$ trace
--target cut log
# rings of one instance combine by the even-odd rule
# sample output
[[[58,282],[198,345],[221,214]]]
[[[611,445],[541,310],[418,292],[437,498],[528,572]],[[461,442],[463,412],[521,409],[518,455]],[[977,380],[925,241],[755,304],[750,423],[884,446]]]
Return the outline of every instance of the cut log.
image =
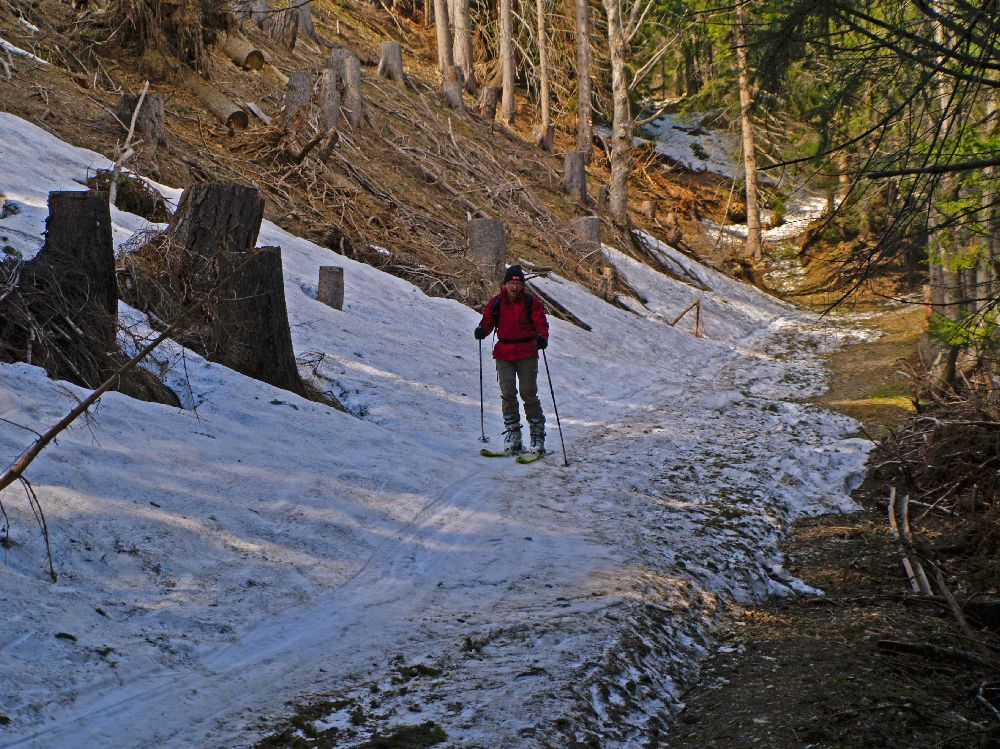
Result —
[[[507,245],[503,223],[494,219],[473,219],[468,222],[467,231],[469,253],[480,274],[482,280],[488,290],[497,288],[501,284],[506,267]]]
[[[593,328],[577,316],[563,305],[550,296],[543,292],[531,283],[526,283],[526,291],[538,297],[544,303],[546,311],[553,316],[563,320],[579,327],[586,331],[590,332]]]
[[[563,189],[565,193],[580,201],[585,202],[587,198],[586,183],[586,172],[584,166],[585,153],[573,151],[565,153],[564,159]]]
[[[338,80],[337,71],[332,68],[326,67],[320,73],[317,97],[318,119],[319,127],[322,132],[326,132],[337,129],[340,117],[340,95],[338,87]]]
[[[312,75],[309,70],[298,70],[292,72],[285,90],[283,105],[283,123],[286,130],[300,132],[308,125],[311,107]]]
[[[272,64],[265,64],[265,70],[278,80],[281,86],[286,86],[289,79],[283,72]]]
[[[493,122],[496,117],[497,107],[499,103],[502,91],[500,86],[491,84],[484,87],[481,92],[478,110],[480,115],[488,121]]]
[[[245,38],[237,34],[228,34],[223,38],[222,47],[225,53],[234,64],[243,69],[257,71],[262,69],[265,63],[265,56],[262,50],[256,48]]]
[[[457,66],[453,65],[447,67],[444,72],[443,87],[443,94],[450,107],[459,111],[465,111],[463,93],[464,83],[461,68]]]
[[[396,41],[384,41],[381,46],[380,59],[377,70],[378,75],[400,83],[406,84],[407,82],[403,66],[403,61],[401,44]]]
[[[135,133],[139,135],[155,149],[167,146],[164,111],[164,104],[162,95],[147,93],[137,116],[135,126]],[[127,132],[141,94],[125,93],[120,97],[116,106],[115,115]]]
[[[227,97],[215,87],[197,76],[191,76],[187,79],[189,87],[208,111],[212,113],[215,117],[232,131],[244,129],[249,126],[249,118],[246,112]]]
[[[600,218],[594,215],[575,218],[571,222],[571,229],[574,236],[578,240],[577,245],[586,252],[592,252],[600,243]]]
[[[317,290],[317,300],[337,310],[342,310],[344,302],[344,268],[337,266],[319,266],[319,278]]]

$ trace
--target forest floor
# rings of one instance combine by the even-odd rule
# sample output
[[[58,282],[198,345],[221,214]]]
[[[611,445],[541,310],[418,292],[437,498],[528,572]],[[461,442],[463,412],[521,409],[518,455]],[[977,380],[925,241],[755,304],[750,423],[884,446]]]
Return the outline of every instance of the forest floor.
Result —
[[[734,610],[718,652],[705,664],[700,681],[684,698],[686,706],[673,725],[668,744],[672,749],[766,747],[774,749],[836,749],[883,747],[1000,747],[1000,733],[986,707],[977,702],[977,688],[995,675],[987,666],[956,660],[888,653],[885,641],[962,643],[958,626],[945,607],[911,597],[897,545],[891,540],[885,508],[889,487],[871,475],[852,496],[861,508],[853,514],[800,519],[784,548],[786,571],[826,593],[820,597],[773,598],[755,606]],[[844,347],[829,357],[833,377],[829,391],[813,401],[859,420],[865,433],[877,440],[901,425],[914,410],[906,373],[914,359],[924,321],[921,307],[880,305],[880,315],[870,315],[875,306],[862,304],[842,314],[869,319],[884,334],[878,340]]]

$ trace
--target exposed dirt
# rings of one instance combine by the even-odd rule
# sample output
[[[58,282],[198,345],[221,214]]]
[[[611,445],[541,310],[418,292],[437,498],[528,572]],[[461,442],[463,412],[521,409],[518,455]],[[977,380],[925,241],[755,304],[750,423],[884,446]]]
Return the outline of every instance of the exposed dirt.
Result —
[[[764,747],[775,749],[905,747],[1000,747],[1000,724],[990,708],[977,699],[978,689],[998,676],[989,659],[977,663],[977,646],[967,640],[942,600],[918,601],[912,594],[901,563],[899,547],[890,537],[886,511],[887,486],[870,477],[854,496],[863,509],[849,516],[830,516],[799,521],[785,549],[787,570],[826,595],[771,600],[752,608],[736,609],[724,631],[722,648],[705,666],[700,683],[690,691],[665,745],[674,749]],[[878,439],[899,426],[914,412],[908,366],[913,360],[923,314],[919,307],[901,307],[889,312],[883,307],[876,322],[885,333],[878,341],[847,347],[831,357],[832,387],[816,402],[859,419],[867,433]],[[931,654],[893,653],[885,641],[932,644],[941,648]]]

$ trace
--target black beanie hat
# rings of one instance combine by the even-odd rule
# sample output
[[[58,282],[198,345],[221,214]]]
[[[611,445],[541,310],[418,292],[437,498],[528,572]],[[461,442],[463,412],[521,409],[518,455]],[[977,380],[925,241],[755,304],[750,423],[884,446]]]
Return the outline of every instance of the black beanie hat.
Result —
[[[507,268],[503,280],[503,285],[513,279],[517,279],[523,282],[525,278],[524,274],[520,265],[513,265]]]

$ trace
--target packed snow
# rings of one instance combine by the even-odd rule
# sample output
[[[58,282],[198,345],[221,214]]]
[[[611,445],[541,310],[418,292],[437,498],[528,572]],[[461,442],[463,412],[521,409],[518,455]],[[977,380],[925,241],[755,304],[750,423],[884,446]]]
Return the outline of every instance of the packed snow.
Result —
[[[480,457],[478,313],[264,223],[258,244],[281,246],[292,335],[303,376],[347,405],[347,414],[242,376],[175,345],[164,346],[149,363],[182,398],[181,410],[112,394],[44,451],[26,473],[46,513],[59,581],[48,582],[43,541],[19,485],[0,494],[9,533],[0,574],[0,708],[0,747],[249,747],[301,703],[326,702],[311,730],[335,732],[338,746],[355,747],[376,733],[432,720],[446,731],[450,747],[542,747],[592,740],[604,747],[638,747],[664,731],[713,642],[713,632],[729,602],[812,591],[784,571],[778,545],[795,517],[849,509],[868,449],[852,421],[804,402],[825,388],[822,355],[859,334],[790,307],[657,244],[657,251],[700,282],[683,284],[606,246],[605,254],[643,298],[613,306],[555,274],[533,282],[593,327],[591,333],[551,317],[551,343],[540,371],[540,391],[554,390],[562,431],[545,396],[550,456],[531,466]],[[75,147],[12,115],[0,114],[0,248],[29,258],[42,244],[48,191],[79,188],[108,159]],[[0,365],[0,454],[11,460],[86,393],[25,364]],[[315,301],[318,266],[344,266],[347,302],[341,312]],[[502,418],[488,346],[483,346],[487,429],[496,445]],[[151,334],[142,314],[121,305],[121,345],[129,351]],[[122,246],[145,223],[113,208],[116,242]],[[706,337],[694,337],[691,318],[668,322],[698,299]]]

